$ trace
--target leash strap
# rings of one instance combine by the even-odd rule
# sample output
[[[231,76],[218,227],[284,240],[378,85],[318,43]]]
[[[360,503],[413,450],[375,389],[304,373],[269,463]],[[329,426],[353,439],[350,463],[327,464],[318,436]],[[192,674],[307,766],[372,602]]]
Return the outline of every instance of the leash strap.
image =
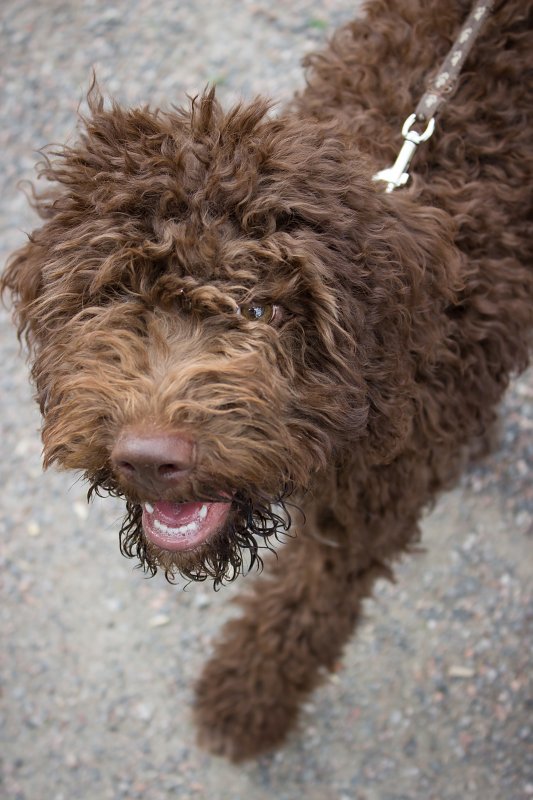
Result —
[[[419,103],[415,112],[417,120],[424,121],[436,116],[442,106],[455,90],[460,73],[476,39],[480,32],[494,5],[494,0],[479,0],[475,4],[439,71]]]
[[[406,184],[409,178],[408,167],[419,143],[428,140],[435,129],[435,118],[455,90],[461,70],[469,54],[476,39],[494,7],[494,0],[477,0],[474,5],[456,40],[426,92],[418,104],[414,113],[407,118],[402,128],[404,142],[394,166],[380,171],[374,175],[373,180],[387,182],[385,192],[389,193]],[[425,130],[420,134],[411,127],[417,122],[428,122]]]

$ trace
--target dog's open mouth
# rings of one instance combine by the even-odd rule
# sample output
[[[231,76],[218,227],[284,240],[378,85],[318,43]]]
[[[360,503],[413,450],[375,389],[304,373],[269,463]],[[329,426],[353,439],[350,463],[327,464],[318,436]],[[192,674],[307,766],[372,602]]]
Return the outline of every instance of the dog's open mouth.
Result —
[[[190,550],[204,543],[215,535],[226,523],[232,504],[231,502],[193,502],[175,503],[164,501],[157,501],[152,504],[147,502],[143,504],[142,523],[144,534],[148,540],[162,549],[172,551]]]
[[[272,549],[271,540],[280,540],[281,535],[289,531],[291,518],[284,501],[290,490],[276,496],[274,501],[255,493],[225,489],[216,491],[198,486],[199,491],[195,499],[183,498],[182,502],[158,499],[140,501],[126,500],[127,513],[120,531],[120,551],[128,557],[138,557],[144,570],[153,576],[160,568],[171,583],[178,573],[188,580],[202,581],[212,577],[215,588],[256,566],[261,567],[263,562],[260,551]],[[96,483],[90,491],[95,494],[99,487]]]

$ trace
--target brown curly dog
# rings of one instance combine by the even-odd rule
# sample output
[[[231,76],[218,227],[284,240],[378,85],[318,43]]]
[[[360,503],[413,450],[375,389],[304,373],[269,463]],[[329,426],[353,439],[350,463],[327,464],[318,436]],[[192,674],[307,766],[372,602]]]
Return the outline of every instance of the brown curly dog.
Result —
[[[120,543],[126,555],[137,555],[146,570],[219,583],[260,562],[259,550],[291,524],[287,541],[242,601],[244,616],[231,622],[197,684],[195,713],[202,744],[237,761],[279,745],[295,722],[299,705],[339,657],[377,577],[391,576],[390,563],[417,542],[419,517],[438,492],[457,478],[466,453],[487,433],[510,376],[526,366],[533,315],[533,274],[530,237],[531,113],[531,5],[520,0],[501,1],[479,37],[432,138],[418,149],[409,186],[389,194],[371,175],[393,161],[401,145],[401,129],[454,40],[470,9],[469,0],[372,0],[363,18],[341,28],[325,51],[308,59],[308,87],[276,118],[262,99],[224,112],[210,91],[178,112],[107,107],[95,87],[89,94],[90,113],[76,145],[48,155],[41,172],[56,187],[35,201],[44,223],[9,263],[2,282],[12,293],[20,332],[27,336],[43,421],[44,463],[84,471],[93,492],[124,496],[128,508]]]

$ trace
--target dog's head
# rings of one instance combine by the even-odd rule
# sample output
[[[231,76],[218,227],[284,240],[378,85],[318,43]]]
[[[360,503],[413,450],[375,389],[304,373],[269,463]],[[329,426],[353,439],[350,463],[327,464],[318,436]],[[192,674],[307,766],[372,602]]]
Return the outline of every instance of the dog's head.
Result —
[[[439,234],[424,234],[416,244],[370,181],[368,168],[331,128],[288,115],[269,119],[264,101],[223,113],[211,92],[179,112],[106,108],[96,90],[89,97],[91,113],[77,144],[47,156],[41,171],[55,188],[35,202],[45,223],[10,261],[2,283],[12,291],[19,330],[27,336],[43,421],[44,462],[85,472],[93,490],[126,496],[129,511],[122,533],[123,551],[137,554],[152,573],[161,565],[169,577],[177,570],[194,579],[231,577],[241,569],[243,548],[257,556],[257,544],[286,524],[281,507],[286,496],[309,489],[318,474],[361,445],[377,458],[391,459],[409,424],[411,398],[405,389],[412,375],[397,370],[411,332],[408,309],[415,301],[432,250],[439,249]],[[412,265],[407,271],[398,253],[403,246]],[[431,347],[432,333],[429,329],[418,347]]]

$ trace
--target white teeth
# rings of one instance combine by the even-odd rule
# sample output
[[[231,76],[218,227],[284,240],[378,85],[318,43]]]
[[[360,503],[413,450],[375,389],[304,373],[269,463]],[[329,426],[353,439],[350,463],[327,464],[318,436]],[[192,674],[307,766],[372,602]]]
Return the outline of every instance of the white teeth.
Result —
[[[198,524],[194,522],[190,523],[177,529],[172,529],[171,528],[172,532],[188,534],[197,532],[199,528]]]
[[[200,520],[204,520],[206,518],[207,514],[208,508],[206,504],[203,504],[200,510],[198,515]]]
[[[159,531],[168,535],[175,536],[184,536],[198,532],[199,526],[197,523],[193,522],[177,527],[168,526],[156,519],[154,519],[152,525]]]
[[[146,503],[145,502],[144,507],[147,512],[147,513],[151,514],[154,512],[154,508],[150,503]]]

